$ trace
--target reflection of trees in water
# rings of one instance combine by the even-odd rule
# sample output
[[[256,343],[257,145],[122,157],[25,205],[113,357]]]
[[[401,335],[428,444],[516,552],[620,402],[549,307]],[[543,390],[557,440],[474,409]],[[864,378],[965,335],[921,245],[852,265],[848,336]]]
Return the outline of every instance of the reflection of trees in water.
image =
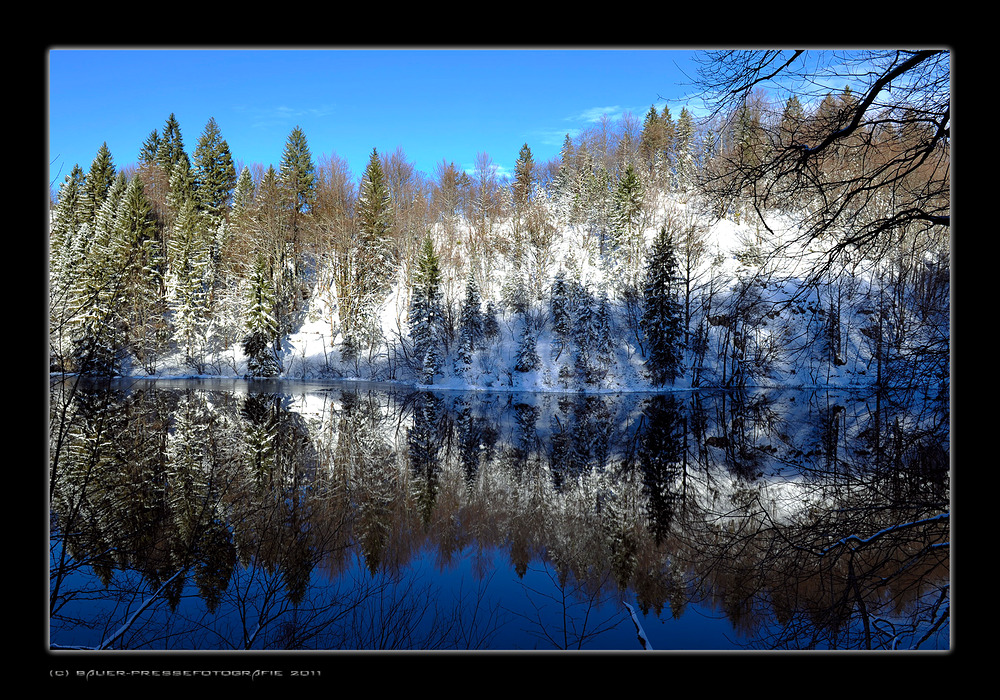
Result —
[[[442,568],[471,555],[479,581],[488,581],[493,551],[505,552],[522,581],[531,570],[551,573],[551,591],[525,587],[535,598],[516,617],[538,627],[535,639],[562,648],[593,640],[603,624],[575,628],[542,620],[558,598],[563,613],[575,615],[633,594],[643,613],[680,615],[693,603],[714,605],[751,645],[774,648],[914,646],[935,624],[947,631],[948,533],[948,496],[947,415],[927,404],[886,396],[712,393],[615,397],[533,395],[498,397],[344,389],[326,392],[326,406],[307,418],[284,396],[259,392],[81,391],[64,402],[58,386],[53,392],[53,639],[77,625],[120,627],[139,599],[174,610],[173,617],[144,614],[115,644],[170,646],[181,629],[206,628],[198,643],[210,648],[437,648],[481,644],[497,630],[496,609],[487,606],[470,618],[472,591],[445,607],[430,584],[409,579],[408,566],[428,551]],[[116,589],[119,609],[91,619],[65,618],[81,590],[72,574],[89,570]],[[396,611],[383,631],[369,621],[374,609]],[[619,621],[624,608],[614,604],[607,620]],[[181,601],[195,593],[202,607]]]

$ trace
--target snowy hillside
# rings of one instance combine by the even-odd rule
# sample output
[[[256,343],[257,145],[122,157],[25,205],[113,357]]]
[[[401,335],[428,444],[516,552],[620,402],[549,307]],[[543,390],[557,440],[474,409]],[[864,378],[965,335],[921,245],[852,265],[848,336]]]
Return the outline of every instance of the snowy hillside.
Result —
[[[821,258],[823,250],[786,248],[795,235],[794,219],[777,217],[767,223],[773,231],[785,233],[779,240],[768,240],[761,227],[728,219],[712,221],[687,202],[667,201],[644,231],[647,248],[656,231],[656,221],[684,219],[700,232],[695,266],[686,276],[688,319],[682,376],[662,390],[702,387],[863,387],[877,382],[936,383],[948,377],[947,353],[920,354],[930,335],[947,333],[947,318],[922,318],[899,302],[898,289],[890,303],[867,262],[859,259],[816,282],[804,285],[806,274]],[[493,269],[492,293],[482,295],[483,309],[489,303],[496,312],[497,332],[459,372],[455,337],[443,350],[439,371],[430,383],[438,389],[615,392],[656,390],[645,371],[646,355],[636,307],[616,293],[615,273],[601,256],[579,248],[580,231],[565,222],[558,228],[541,295],[527,299],[527,309],[514,310],[501,292],[512,276],[511,269]],[[381,307],[382,343],[344,361],[334,296],[328,286],[317,284],[299,328],[282,339],[281,378],[310,380],[363,379],[427,386],[413,360],[407,322],[410,292],[400,281]],[[557,275],[571,281],[593,304],[605,297],[608,311],[609,352],[582,372],[574,360],[574,349],[556,335],[551,310],[551,288]],[[247,364],[238,343],[209,364],[204,376],[244,376]],[[532,326],[538,364],[524,372],[516,369],[525,327]],[[175,357],[165,358],[155,377],[193,376],[190,368]],[[462,268],[444,268],[451,288],[461,290]],[[444,300],[456,317],[461,292],[454,292]]]

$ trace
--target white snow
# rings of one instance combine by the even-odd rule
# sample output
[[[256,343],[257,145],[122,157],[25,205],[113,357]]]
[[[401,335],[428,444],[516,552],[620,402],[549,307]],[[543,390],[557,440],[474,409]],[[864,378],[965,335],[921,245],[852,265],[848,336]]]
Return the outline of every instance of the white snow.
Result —
[[[874,284],[869,277],[854,276],[842,302],[842,363],[822,357],[816,342],[829,288],[800,288],[805,268],[822,255],[822,250],[800,250],[786,258],[768,262],[765,270],[741,255],[749,245],[776,246],[784,241],[767,241],[759,226],[731,220],[711,221],[694,213],[686,202],[670,201],[663,205],[663,217],[653,217],[644,234],[649,242],[669,211],[686,213],[706,230],[705,252],[696,275],[704,286],[712,279],[717,309],[730,292],[757,275],[764,309],[769,312],[749,340],[759,352],[774,352],[769,370],[756,372],[747,385],[771,387],[864,387],[875,381],[873,345],[864,333],[871,322],[864,295]],[[453,371],[454,343],[432,388],[455,391],[474,390],[552,392],[631,392],[655,390],[643,373],[644,358],[620,311],[613,318],[616,334],[613,360],[602,379],[591,384],[559,377],[560,364],[552,361],[553,331],[548,324],[538,336],[538,354],[542,361],[539,369],[524,373],[513,370],[520,330],[519,321],[510,311],[500,320],[500,338],[478,354],[463,377]],[[408,341],[406,326],[407,290],[397,284],[382,307],[381,328],[388,343],[350,365],[341,362],[334,295],[330,289],[315,289],[301,327],[282,340],[282,378],[307,381],[356,380],[390,381],[418,387],[417,374],[402,363],[402,355],[390,345]],[[553,265],[547,270],[550,283],[558,270],[576,269],[580,281],[596,292],[610,281],[607,269],[579,250],[580,231],[564,223],[560,225]],[[727,371],[719,347],[725,341],[725,328],[709,324],[711,348],[702,367],[700,384],[692,384],[692,354],[688,350],[684,376],[664,390],[680,390],[724,385]],[[215,357],[206,375],[196,375],[176,357],[162,358],[155,375],[159,378],[241,377],[246,365],[238,342],[222,357]],[[793,219],[779,216],[768,222],[771,229],[793,237],[797,232]],[[464,295],[464,284],[450,284],[454,298],[445,299],[457,309]],[[462,280],[466,270],[444,268],[443,273]],[[497,292],[491,297],[482,289],[483,307],[490,298],[500,308]],[[507,270],[494,270],[497,290]],[[547,299],[535,302],[536,307],[547,309]],[[798,293],[797,303],[787,303]]]

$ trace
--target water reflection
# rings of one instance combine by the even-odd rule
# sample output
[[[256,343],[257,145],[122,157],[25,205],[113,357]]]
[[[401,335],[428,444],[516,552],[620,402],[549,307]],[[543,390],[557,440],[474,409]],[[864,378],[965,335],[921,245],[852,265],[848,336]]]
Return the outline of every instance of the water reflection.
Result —
[[[165,649],[641,649],[637,633],[653,648],[704,648],[704,643],[678,636],[696,612],[724,616],[728,624],[708,646],[774,649],[947,649],[949,642],[949,403],[915,392],[887,395],[817,392],[592,395],[427,393],[364,385],[325,387],[235,382],[230,385],[127,383],[96,385],[73,381],[53,383],[51,397],[51,643],[58,648]]]

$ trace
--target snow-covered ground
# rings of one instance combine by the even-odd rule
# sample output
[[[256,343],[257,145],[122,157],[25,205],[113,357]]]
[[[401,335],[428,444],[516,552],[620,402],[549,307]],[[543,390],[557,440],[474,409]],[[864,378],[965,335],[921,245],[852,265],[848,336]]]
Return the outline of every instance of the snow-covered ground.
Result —
[[[707,348],[695,378],[693,349],[687,348],[684,375],[664,390],[681,390],[732,385],[734,343],[741,347],[742,386],[787,387],[864,387],[876,381],[875,343],[872,338],[875,283],[862,263],[826,284],[803,287],[808,266],[820,260],[822,249],[798,249],[764,263],[746,252],[778,247],[797,233],[793,218],[777,216],[767,225],[779,234],[779,240],[768,240],[759,225],[727,219],[712,222],[687,210],[684,202],[672,201],[664,204],[664,214],[681,212],[702,226],[704,247],[696,273],[691,331],[699,321],[707,329]],[[516,313],[501,309],[500,335],[474,357],[471,365],[460,375],[454,369],[454,345],[432,387],[443,390],[630,392],[657,390],[645,375],[643,352],[619,305],[612,304],[613,356],[595,379],[585,382],[567,373],[569,352],[554,362],[552,323],[547,323],[537,337],[538,369],[523,373],[514,369],[522,324]],[[342,362],[336,312],[330,289],[315,289],[300,328],[282,339],[281,378],[301,380],[379,380],[419,386],[418,373],[405,362],[407,293],[399,284],[382,306],[381,325],[386,344],[350,363]],[[607,269],[573,250],[581,232],[563,223],[556,238],[554,264],[547,269],[550,283],[557,271],[571,268],[578,280],[593,292],[609,286]],[[239,343],[211,359],[205,374],[196,375],[175,356],[161,359],[156,377],[243,376],[246,364]],[[760,317],[753,323],[718,320],[739,315],[730,302],[749,288],[758,300],[754,313]],[[832,354],[824,344],[827,315],[835,307],[839,320],[837,351]],[[653,224],[645,229],[647,244],[655,235],[660,217],[652,217]],[[935,382],[943,379],[915,370],[910,374]],[[547,299],[534,300],[535,308],[547,311]],[[458,279],[465,271],[451,269],[444,272]],[[495,270],[498,282],[508,271]],[[493,303],[501,308],[501,300],[494,294]],[[462,298],[449,300],[457,307]],[[914,326],[918,336],[925,331]]]

